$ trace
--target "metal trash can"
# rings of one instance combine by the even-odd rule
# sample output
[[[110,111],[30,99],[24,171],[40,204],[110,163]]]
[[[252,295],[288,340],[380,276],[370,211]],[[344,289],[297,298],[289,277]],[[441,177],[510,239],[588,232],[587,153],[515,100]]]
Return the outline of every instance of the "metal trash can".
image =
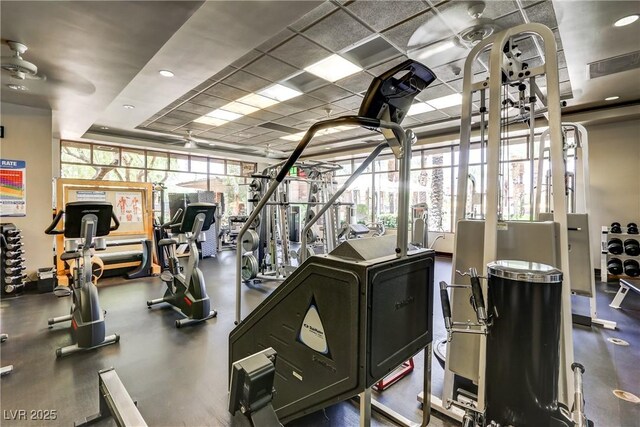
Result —
[[[57,283],[56,271],[55,268],[39,268],[37,272],[37,288],[39,293],[52,292]]]
[[[558,383],[560,360],[560,348],[562,271],[544,264],[521,261],[504,260],[491,263],[487,266],[489,311],[494,318],[487,337],[486,368],[486,423],[493,421],[499,425],[530,426],[564,426],[566,419],[559,411],[558,400]]]

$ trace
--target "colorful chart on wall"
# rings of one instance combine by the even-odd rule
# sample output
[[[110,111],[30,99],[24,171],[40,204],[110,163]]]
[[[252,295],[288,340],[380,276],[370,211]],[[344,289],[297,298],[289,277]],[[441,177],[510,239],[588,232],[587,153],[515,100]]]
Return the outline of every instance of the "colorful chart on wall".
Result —
[[[0,216],[14,216],[12,217],[26,216],[26,162],[18,160],[0,159]]]
[[[128,223],[143,222],[143,208],[142,203],[143,203],[140,192],[116,192],[116,203],[114,207],[118,220],[122,223]]]

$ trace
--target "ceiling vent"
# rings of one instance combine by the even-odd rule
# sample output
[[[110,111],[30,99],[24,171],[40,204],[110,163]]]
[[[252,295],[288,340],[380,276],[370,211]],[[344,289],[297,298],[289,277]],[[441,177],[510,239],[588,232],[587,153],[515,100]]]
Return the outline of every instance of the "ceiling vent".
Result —
[[[281,132],[283,133],[292,134],[300,132],[302,130],[291,127],[280,125],[272,122],[268,122],[258,125],[258,127],[264,128]]]
[[[592,79],[630,70],[635,69],[640,67],[640,51],[634,52],[614,57],[594,62],[588,64],[588,73],[589,79]]]

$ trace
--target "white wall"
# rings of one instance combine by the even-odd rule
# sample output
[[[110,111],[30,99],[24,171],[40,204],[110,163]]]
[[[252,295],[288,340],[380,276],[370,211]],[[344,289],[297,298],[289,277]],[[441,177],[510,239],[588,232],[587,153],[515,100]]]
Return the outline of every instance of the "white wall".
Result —
[[[640,223],[640,119],[603,124],[587,125],[589,140],[589,160],[591,193],[590,224],[593,249],[593,268],[599,268],[600,262],[600,241],[601,227],[610,225],[614,221],[620,222],[624,227],[630,222]]]
[[[39,109],[6,103],[2,103],[0,107],[1,115],[1,123],[5,128],[5,137],[0,140],[0,157],[9,159],[26,161],[26,192],[27,204],[25,217],[1,217],[0,221],[13,223],[22,230],[26,262],[27,272],[33,280],[37,268],[53,266],[52,237],[45,235],[44,231],[51,221],[52,217],[52,165],[53,161],[52,126],[52,114],[50,110]]]

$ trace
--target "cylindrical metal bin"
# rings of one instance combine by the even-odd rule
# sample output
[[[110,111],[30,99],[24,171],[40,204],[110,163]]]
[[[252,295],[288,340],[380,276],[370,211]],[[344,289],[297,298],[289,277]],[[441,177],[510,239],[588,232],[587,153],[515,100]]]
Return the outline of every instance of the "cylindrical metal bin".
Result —
[[[522,261],[505,260],[491,263],[487,266],[489,311],[494,317],[487,336],[486,391],[486,423],[493,421],[501,425],[526,426],[556,426],[560,419],[565,419],[559,412],[557,397],[560,357],[561,303],[562,272],[548,265]]]

